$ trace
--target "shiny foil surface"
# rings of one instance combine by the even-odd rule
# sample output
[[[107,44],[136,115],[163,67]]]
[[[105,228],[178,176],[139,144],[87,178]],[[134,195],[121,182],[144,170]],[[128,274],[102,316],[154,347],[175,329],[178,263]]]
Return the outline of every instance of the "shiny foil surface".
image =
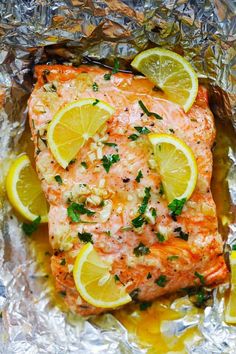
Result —
[[[40,63],[70,63],[77,65],[83,62],[99,61],[104,65],[112,65],[115,57],[119,58],[122,70],[130,70],[129,63],[136,54],[148,47],[161,46],[178,52],[191,62],[198,74],[201,81],[209,85],[211,107],[215,115],[227,122],[231,129],[236,128],[236,3],[232,0],[84,0],[1,0],[0,5],[0,165],[0,202],[1,206],[0,219],[0,353],[6,354],[67,353],[85,354],[105,353],[109,354],[130,353],[146,353],[149,349],[140,349],[136,341],[113,315],[107,314],[97,318],[84,319],[72,314],[66,314],[51,302],[50,289],[46,275],[36,260],[35,250],[30,246],[32,241],[23,235],[18,221],[5,197],[4,179],[11,160],[19,151],[19,140],[22,134],[27,116],[27,100],[34,84],[33,71],[34,65]],[[213,306],[207,306],[202,314],[189,314],[192,306],[190,302],[180,308],[177,300],[171,305],[173,309],[177,308],[183,315],[180,319],[162,322],[161,330],[168,340],[178,337],[188,328],[198,327],[200,335],[197,339],[186,344],[186,353],[236,353],[236,327],[227,325],[223,320],[224,299],[218,295],[226,290],[227,284],[214,290]],[[227,177],[232,209],[235,214],[236,196],[236,140],[235,145],[228,149],[228,158],[231,164]],[[236,225],[232,221],[229,225],[229,234],[226,249],[236,242]]]

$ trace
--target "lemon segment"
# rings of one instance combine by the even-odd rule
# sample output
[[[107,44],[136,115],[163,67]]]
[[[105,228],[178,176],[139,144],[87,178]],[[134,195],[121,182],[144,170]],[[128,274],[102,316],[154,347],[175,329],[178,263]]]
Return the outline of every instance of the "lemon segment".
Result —
[[[233,250],[229,258],[230,259],[231,275],[231,285],[229,297],[228,301],[226,305],[225,314],[225,321],[229,323],[235,324],[236,322],[236,251]]]
[[[23,154],[17,158],[12,164],[9,170],[6,180],[6,189],[9,200],[12,205],[22,216],[28,220],[33,221],[39,216],[41,216],[41,222],[47,222],[48,206],[42,190],[41,185],[36,173],[31,165],[30,161],[27,155]]]
[[[57,162],[64,168],[66,168],[71,160],[75,158],[77,154],[86,141],[94,135],[111,116],[115,111],[113,107],[103,101],[92,98],[88,98],[72,102],[68,104],[56,113],[49,125],[47,133],[48,145]]]
[[[154,48],[142,52],[135,57],[131,64],[136,69],[142,73],[147,77],[164,92],[169,100],[180,105],[187,112],[193,104],[196,98],[198,91],[198,80],[197,75],[188,61],[178,54],[168,50],[160,48]]]
[[[127,294],[123,285],[118,285],[115,281],[114,276],[110,272],[110,265],[103,261],[98,254],[91,243],[88,243],[82,247],[76,259],[73,270],[73,275],[76,287],[82,298],[95,307],[108,308],[115,308],[131,301],[131,297]]]
[[[154,154],[157,165],[157,168],[161,178],[165,194],[169,203],[176,199],[180,199],[184,198],[189,199],[195,188],[197,180],[197,165],[195,157],[191,149],[180,139],[172,135],[151,133],[148,136],[154,150]]]

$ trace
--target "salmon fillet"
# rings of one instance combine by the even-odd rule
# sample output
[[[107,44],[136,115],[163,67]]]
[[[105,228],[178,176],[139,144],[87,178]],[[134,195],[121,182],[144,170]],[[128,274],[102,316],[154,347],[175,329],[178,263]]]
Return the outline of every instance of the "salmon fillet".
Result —
[[[129,293],[141,301],[149,301],[165,294],[174,292],[180,289],[201,284],[203,278],[206,285],[215,285],[226,280],[228,272],[223,256],[223,244],[218,229],[216,211],[210,188],[212,172],[212,156],[211,149],[215,136],[215,130],[213,116],[209,108],[206,88],[200,86],[195,104],[187,114],[177,105],[167,100],[163,94],[155,91],[151,82],[146,78],[130,74],[118,73],[105,80],[103,75],[109,71],[93,66],[83,66],[76,68],[69,66],[56,65],[36,67],[37,82],[28,103],[30,123],[35,149],[36,167],[46,197],[50,206],[49,217],[49,235],[54,254],[51,259],[52,272],[56,280],[56,288],[63,294],[70,309],[84,316],[101,313],[106,310],[94,307],[84,301],[76,290],[72,273],[74,261],[83,244],[77,235],[86,232],[91,233],[94,246],[101,258],[112,263],[112,273],[118,277]],[[128,136],[137,133],[136,126],[146,127],[153,132],[173,134],[182,139],[190,146],[197,160],[198,172],[198,179],[196,188],[190,199],[186,203],[180,216],[173,218],[170,214],[167,201],[162,194],[160,177],[154,166],[152,151],[146,135],[142,135],[133,142]],[[97,135],[89,140],[65,171],[55,160],[47,146],[46,132],[48,124],[59,109],[69,102],[89,97],[105,101],[116,109],[115,113]],[[72,201],[85,203],[87,207],[96,213],[91,216],[83,215],[83,219],[93,223],[84,224],[72,222],[67,215],[67,207]],[[132,223],[145,194],[145,188],[150,188],[150,197],[146,218],[147,222],[140,227],[134,227]],[[113,164],[107,174],[101,162],[103,155],[119,154],[120,160]],[[147,116],[138,103],[140,99],[149,111],[158,113],[163,119],[159,120],[152,116]],[[139,255],[140,246],[149,248],[147,254]],[[56,174],[60,176],[63,182],[59,185],[55,179]],[[138,171],[142,171],[143,178],[137,181]],[[156,210],[156,217],[151,214],[152,207]],[[164,240],[159,237],[164,235]]]

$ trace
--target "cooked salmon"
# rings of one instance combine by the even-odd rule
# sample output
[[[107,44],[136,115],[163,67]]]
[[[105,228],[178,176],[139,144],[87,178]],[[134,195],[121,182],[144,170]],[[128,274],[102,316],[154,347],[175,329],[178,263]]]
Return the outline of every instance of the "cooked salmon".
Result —
[[[49,238],[54,251],[51,261],[52,272],[56,280],[56,287],[63,296],[70,309],[84,316],[102,313],[104,309],[94,307],[84,301],[75,287],[72,272],[74,261],[83,243],[77,235],[87,232],[92,235],[94,247],[101,257],[112,263],[112,273],[118,277],[129,293],[141,301],[149,301],[168,293],[172,293],[180,289],[203,284],[214,285],[224,282],[227,278],[228,272],[223,256],[223,243],[218,230],[216,211],[210,188],[212,172],[212,156],[211,149],[215,136],[215,129],[213,116],[209,108],[206,89],[200,85],[196,101],[189,112],[185,113],[181,107],[167,100],[163,93],[157,91],[147,78],[130,74],[119,73],[104,77],[108,70],[93,66],[82,66],[78,68],[60,65],[36,66],[37,82],[29,100],[29,118],[35,149],[36,167],[46,197],[50,206],[49,217]],[[69,102],[90,97],[105,101],[115,108],[115,113],[96,135],[83,146],[74,160],[64,169],[56,162],[47,145],[47,127],[57,111]],[[173,217],[168,209],[168,204],[162,192],[160,177],[154,165],[152,150],[146,134],[138,134],[134,127],[147,127],[151,132],[172,134],[182,139],[192,150],[196,158],[198,169],[198,180],[194,193],[186,203],[180,216]],[[73,222],[68,216],[67,209],[71,202],[80,202],[95,213],[91,215],[83,215],[84,223]],[[133,221],[137,216],[137,211],[143,200],[147,187],[150,192],[146,220],[142,225],[136,225]],[[108,173],[104,168],[101,161],[104,156],[119,154],[119,161],[111,165]],[[151,111],[157,113],[162,119],[147,115],[140,105],[139,100]],[[63,183],[59,184],[55,177],[59,175]],[[138,135],[137,139],[131,136]]]

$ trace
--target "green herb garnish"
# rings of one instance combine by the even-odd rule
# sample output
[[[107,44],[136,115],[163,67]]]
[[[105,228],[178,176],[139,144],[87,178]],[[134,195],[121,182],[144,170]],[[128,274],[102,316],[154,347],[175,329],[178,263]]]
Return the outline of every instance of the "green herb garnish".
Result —
[[[114,61],[114,66],[112,70],[112,74],[115,74],[119,72],[120,64],[118,58],[115,58]]]
[[[87,232],[81,232],[83,233],[78,232],[78,236],[81,242],[82,241],[84,243],[93,243],[92,236],[92,234]]]
[[[232,246],[232,250],[236,250],[236,244],[235,244],[233,245]]]
[[[70,218],[72,222],[81,222],[80,215],[84,215],[85,214],[89,216],[91,216],[95,214],[96,213],[84,207],[84,204],[78,204],[74,202],[72,202],[70,206],[67,209],[67,214],[69,218]]]
[[[143,111],[147,116],[153,116],[157,119],[161,120],[163,119],[159,114],[152,112],[151,113],[140,99],[139,102],[138,100],[139,105]]]
[[[140,242],[138,246],[133,249],[133,253],[134,253],[136,257],[149,254],[150,253],[150,249],[141,242]]]
[[[151,196],[150,191],[151,191],[151,187],[146,187],[145,190],[145,195],[142,202],[141,206],[140,206],[138,211],[139,211],[140,214],[144,214],[147,208],[147,206]]]
[[[181,227],[178,227],[174,229],[174,232],[178,233],[178,236],[175,237],[180,238],[186,241],[188,240],[189,234],[184,232],[183,232]]]
[[[60,265],[65,265],[66,263],[66,261],[64,257],[62,260],[61,258]]]
[[[97,83],[95,81],[92,86],[94,92],[97,92],[99,88]]]
[[[107,73],[105,74],[104,74],[103,78],[104,76],[104,80],[110,80],[111,76],[111,73]]]
[[[159,242],[164,242],[165,240],[165,236],[159,232],[157,232],[156,235],[158,239]]]
[[[183,208],[186,201],[186,198],[181,198],[183,199],[174,199],[168,206],[169,210],[171,211],[171,215],[174,217],[175,217],[181,214]]]
[[[132,220],[132,224],[135,228],[139,228],[140,227],[145,223],[146,223],[146,219],[141,215],[137,216],[136,218]]]
[[[97,100],[96,98],[95,101],[91,104],[94,106],[98,104],[99,102],[98,98]]]
[[[56,175],[54,178],[59,185],[61,185],[63,183],[62,180],[61,176],[60,175]]]
[[[104,145],[111,147],[114,147],[117,151],[118,149],[118,145],[116,143],[108,142],[103,142]]]
[[[159,278],[156,279],[155,282],[159,287],[165,287],[165,286],[168,281],[166,276],[164,275],[160,275]]]
[[[199,273],[196,271],[195,271],[194,275],[198,278],[199,278],[201,284],[204,285],[205,283],[204,276]]]
[[[162,197],[164,194],[164,188],[162,183],[161,182],[159,189],[159,193]]]
[[[153,278],[152,277],[152,276],[150,272],[147,274],[147,279]]]
[[[143,311],[147,310],[147,308],[151,307],[152,303],[153,302],[147,301],[140,303],[140,310]]]
[[[110,169],[113,164],[118,162],[119,160],[120,162],[120,158],[118,154],[114,154],[110,155],[104,155],[102,159],[101,160],[104,168],[107,173],[108,173]]]
[[[168,260],[172,261],[177,259],[180,257],[176,255],[171,255],[173,256],[168,256],[167,259]]]
[[[27,236],[31,236],[38,228],[41,221],[41,216],[39,216],[34,220],[33,221],[33,222],[29,224],[30,223],[23,223],[22,225],[22,229]]]
[[[169,130],[171,133],[175,133],[174,129],[170,128]]]
[[[134,141],[135,141],[140,137],[136,134],[132,134],[128,136],[128,139]]]
[[[137,178],[136,176],[135,180],[139,183],[143,177],[142,171],[140,169],[138,172]]]
[[[86,170],[88,167],[86,162],[84,161],[82,161],[81,164]]]
[[[143,127],[138,126],[134,127],[140,134],[144,134],[145,135],[151,132],[147,127]]]

